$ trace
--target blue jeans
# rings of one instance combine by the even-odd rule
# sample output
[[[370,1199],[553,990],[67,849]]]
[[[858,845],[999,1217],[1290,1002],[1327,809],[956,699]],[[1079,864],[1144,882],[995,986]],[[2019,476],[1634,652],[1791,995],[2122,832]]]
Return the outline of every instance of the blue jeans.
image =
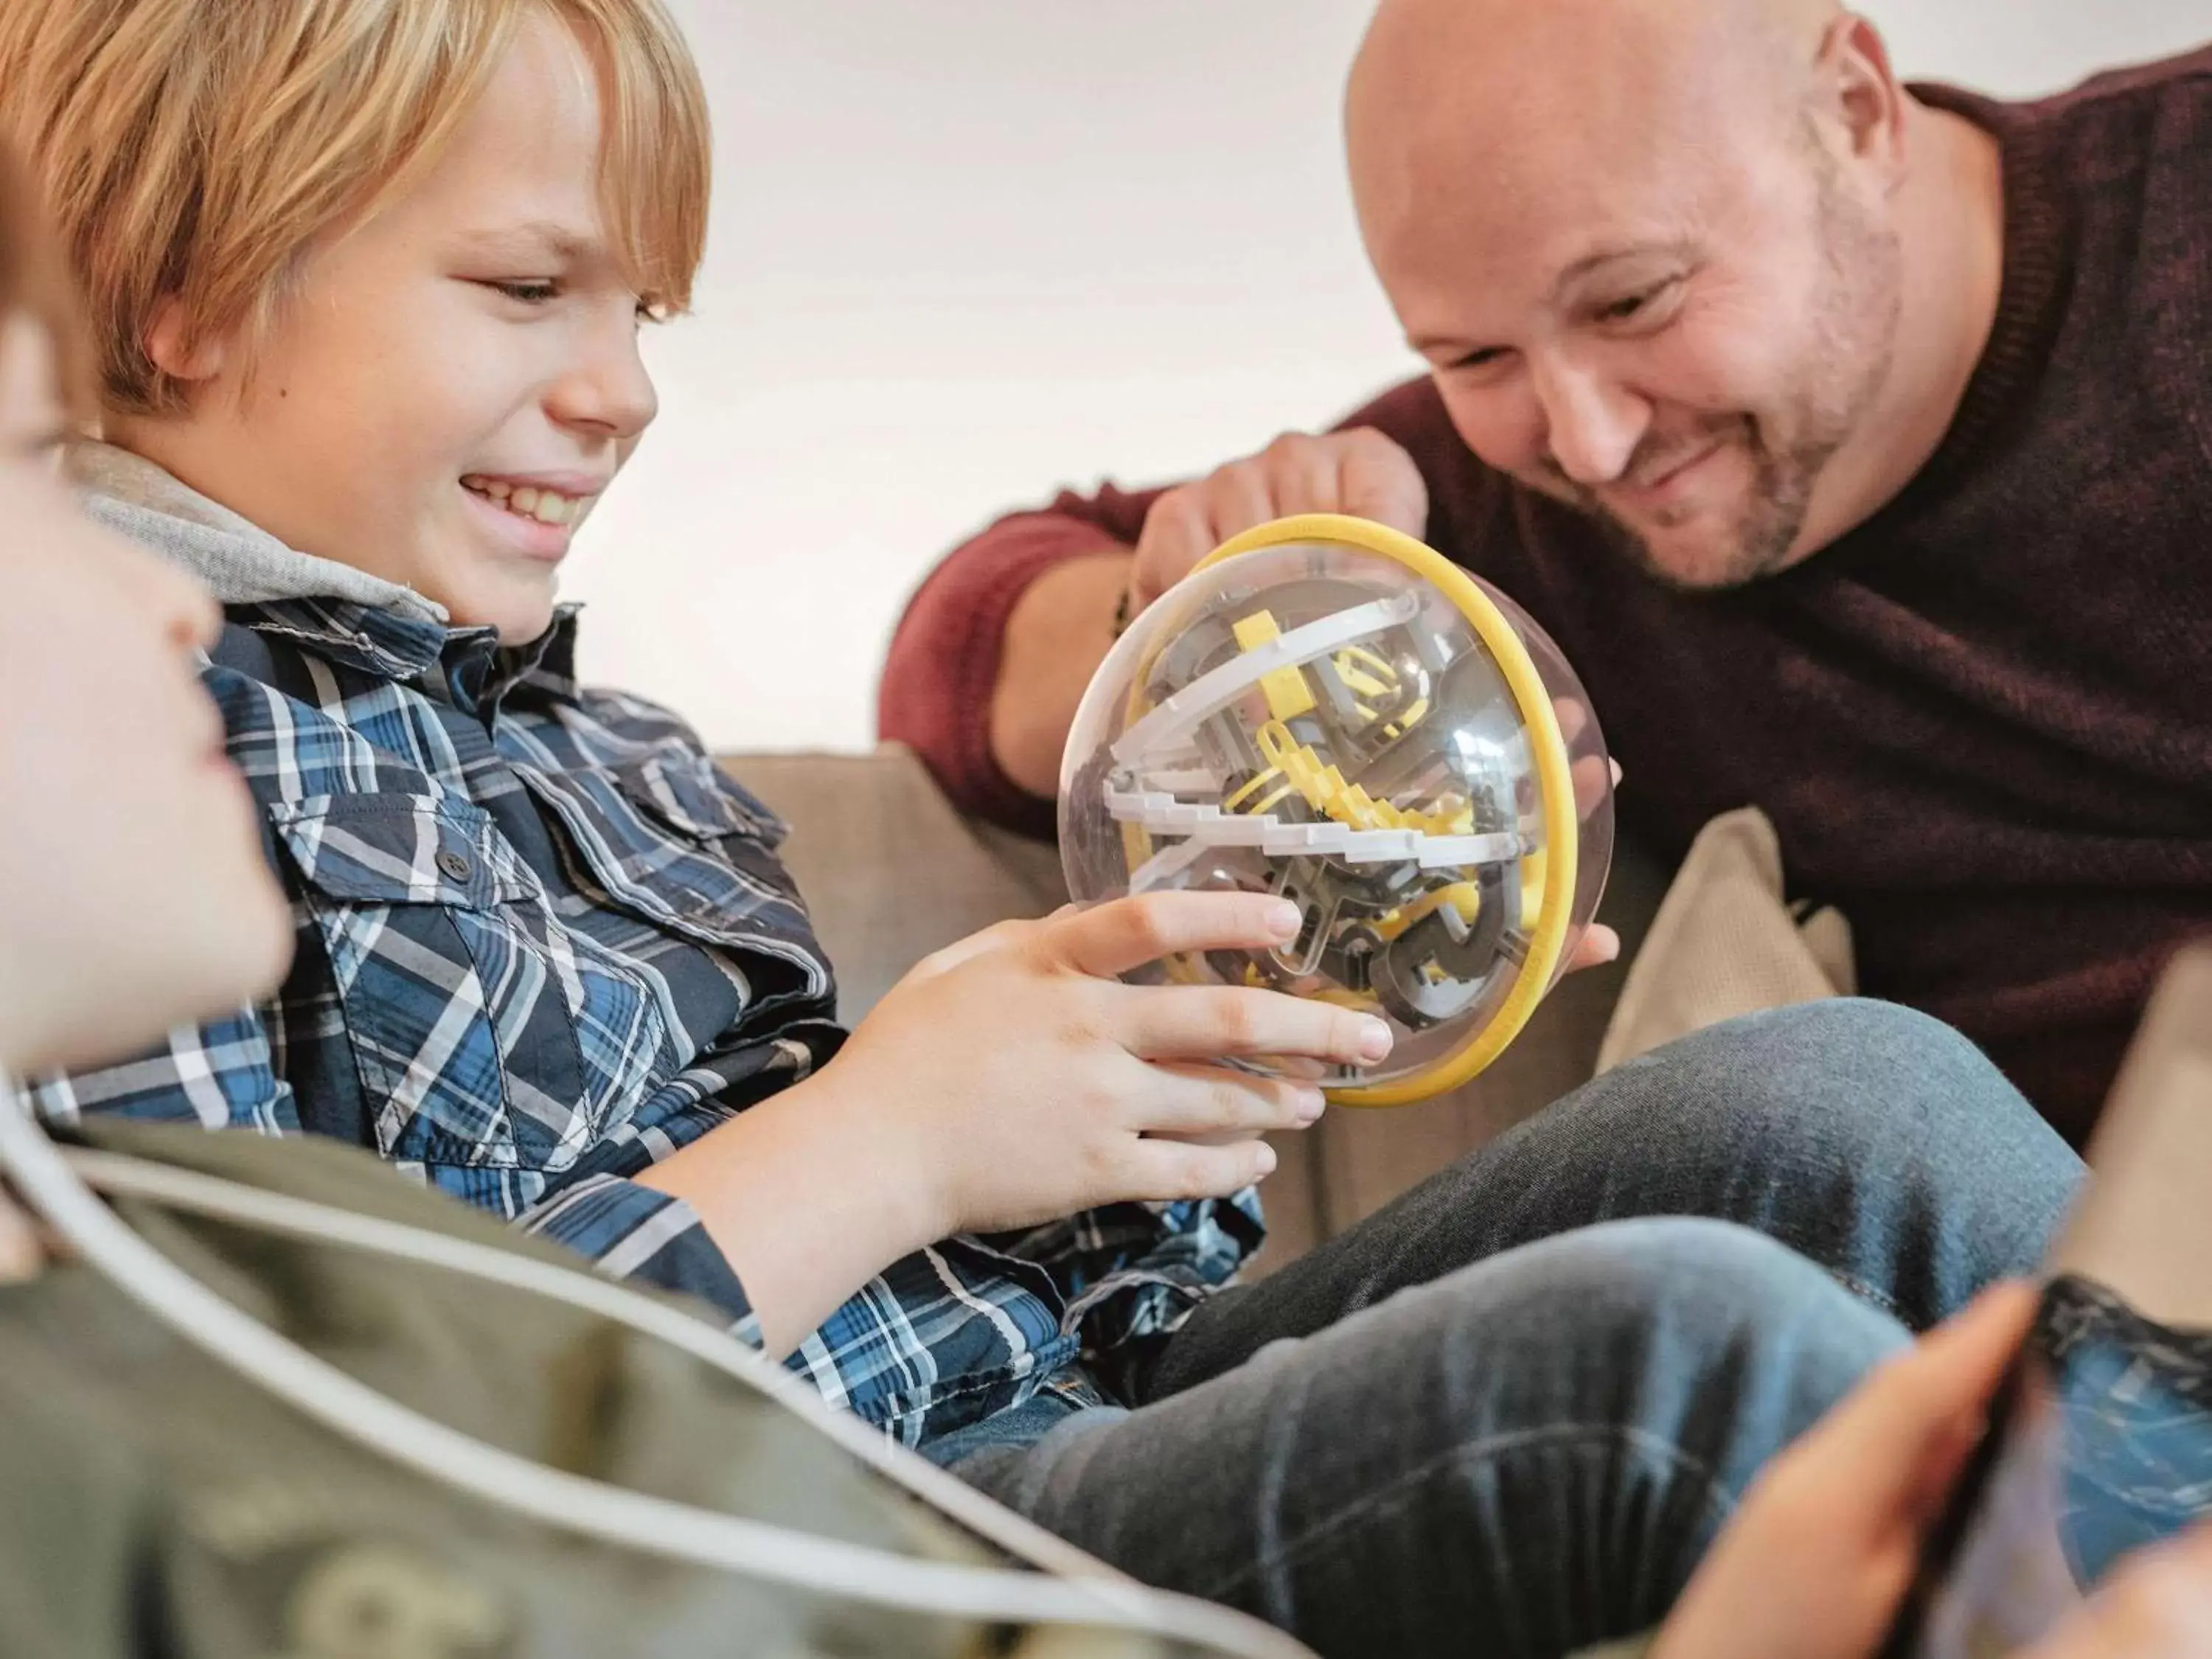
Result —
[[[1849,1389],[1872,1364],[2000,1278],[2032,1271],[2081,1176],[2079,1160],[1975,1049],[1944,1026],[1890,1005],[1842,1000],[1759,1015],[1711,1029],[1601,1077],[1268,1279],[1214,1297],[1167,1343],[1135,1409],[1080,1412],[1024,1443],[1018,1425],[933,1450],[975,1484],[1089,1551],[1152,1583],[1236,1605],[1290,1629],[1325,1655],[1558,1655],[1658,1623],[1758,1469]]]

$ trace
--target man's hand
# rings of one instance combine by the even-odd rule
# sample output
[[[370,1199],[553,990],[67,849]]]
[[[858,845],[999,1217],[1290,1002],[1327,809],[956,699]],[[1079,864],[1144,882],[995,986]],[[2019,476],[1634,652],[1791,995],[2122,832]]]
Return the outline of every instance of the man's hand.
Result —
[[[2031,1288],[2014,1284],[1992,1291],[1909,1352],[1886,1363],[1763,1474],[1690,1583],[1652,1648],[1652,1659],[1871,1659],[1883,1641],[1913,1577],[1925,1538],[1984,1428],[1988,1407],[2032,1320],[2037,1299]],[[2045,1659],[2087,1659],[2106,1650],[2087,1646],[2037,1651]]]
[[[1372,428],[1314,435],[1285,434],[1255,455],[1222,466],[1204,478],[1172,489],[1156,500],[1145,522],[1131,575],[1131,609],[1140,609],[1188,574],[1200,559],[1241,532],[1281,517],[1308,513],[1340,513],[1367,518],[1419,538],[1425,530],[1429,501],[1425,483],[1407,452]]]

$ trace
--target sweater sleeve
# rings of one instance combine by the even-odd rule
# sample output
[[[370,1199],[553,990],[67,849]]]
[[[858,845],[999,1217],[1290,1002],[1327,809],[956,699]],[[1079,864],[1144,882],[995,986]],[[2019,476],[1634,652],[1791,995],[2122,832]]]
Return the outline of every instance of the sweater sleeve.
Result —
[[[1133,546],[1152,504],[1169,485],[1133,493],[1108,484],[1090,495],[1065,491],[1046,507],[1005,516],[945,556],[912,598],[893,638],[879,690],[878,733],[914,748],[959,810],[1039,838],[1053,834],[1053,803],[1026,793],[1006,776],[990,750],[989,717],[1008,619],[1023,592],[1043,572],[1072,557]],[[1424,378],[1395,387],[1336,424],[1334,431],[1371,426],[1407,449],[1435,493],[1438,477],[1465,457],[1430,381]]]

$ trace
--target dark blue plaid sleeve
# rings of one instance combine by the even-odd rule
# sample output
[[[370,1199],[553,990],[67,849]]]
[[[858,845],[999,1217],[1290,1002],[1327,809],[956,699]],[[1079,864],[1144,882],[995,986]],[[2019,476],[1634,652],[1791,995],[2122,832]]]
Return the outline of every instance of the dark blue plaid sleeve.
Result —
[[[282,1039],[282,1017],[276,1011],[247,1010],[206,1024],[173,1030],[160,1046],[131,1060],[94,1071],[41,1077],[29,1086],[33,1108],[47,1121],[68,1126],[96,1111],[143,1120],[195,1123],[205,1128],[244,1128],[270,1134],[298,1133],[301,1127],[292,1085],[277,1073],[272,1055]]]
[[[522,1230],[558,1241],[592,1260],[602,1273],[617,1278],[698,1296],[729,1316],[734,1335],[757,1346],[761,1342],[758,1322],[740,1282],[696,1212],[685,1200],[620,1176],[598,1174],[579,1180],[518,1220]]]
[[[204,1128],[244,1128],[273,1135],[302,1132],[292,1086],[274,1071],[272,1032],[281,1032],[286,1015],[279,1004],[199,1026],[177,1029],[157,1048],[131,1060],[99,1070],[46,1076],[29,1087],[33,1107],[48,1122],[67,1126],[96,1112],[149,1121],[193,1123]],[[758,1345],[757,1321],[738,1279],[689,1204],[616,1174],[582,1176],[516,1219],[520,1227],[574,1249],[608,1275],[698,1296],[726,1316],[735,1335]]]

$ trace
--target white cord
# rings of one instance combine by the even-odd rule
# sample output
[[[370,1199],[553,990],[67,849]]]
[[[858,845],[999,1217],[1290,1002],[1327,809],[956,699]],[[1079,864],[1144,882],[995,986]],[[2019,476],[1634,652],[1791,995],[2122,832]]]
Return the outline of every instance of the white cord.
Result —
[[[1062,1572],[1079,1560],[1083,1580],[920,1561],[636,1492],[557,1470],[482,1442],[402,1405],[261,1324],[155,1250],[101,1204],[0,1076],[0,1171],[81,1255],[167,1327],[335,1432],[430,1479],[549,1525],[649,1553],[866,1602],[979,1621],[1106,1626],[1202,1644],[1254,1659],[1311,1659],[1304,1647],[1275,1628],[1212,1603],[1158,1592],[1118,1577],[917,1459],[830,1415],[817,1399],[803,1413],[876,1469],[1003,1547]],[[110,1188],[248,1224],[422,1262],[563,1301],[680,1346],[792,1407],[804,1385],[742,1345],[678,1310],[595,1277],[420,1230],[111,1154],[74,1154]]]

